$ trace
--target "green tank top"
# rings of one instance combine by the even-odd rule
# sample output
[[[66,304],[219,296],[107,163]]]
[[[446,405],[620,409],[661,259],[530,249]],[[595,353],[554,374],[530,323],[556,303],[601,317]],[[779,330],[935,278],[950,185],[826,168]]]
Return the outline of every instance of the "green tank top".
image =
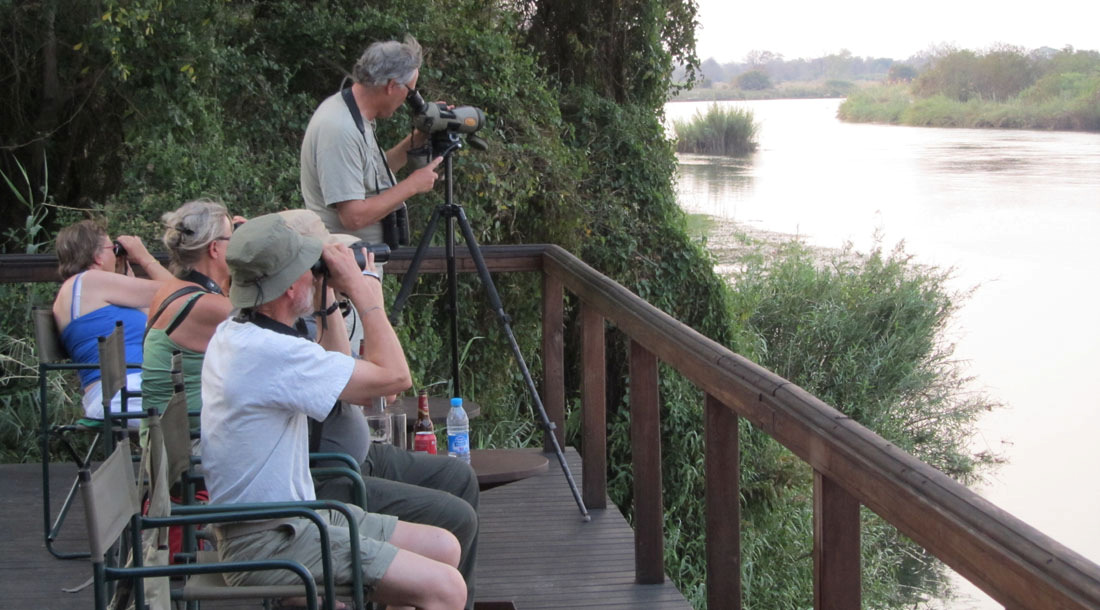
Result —
[[[173,386],[171,374],[171,363],[173,351],[179,351],[182,355],[185,392],[189,411],[196,412],[201,409],[201,375],[204,353],[186,349],[178,344],[162,329],[149,329],[144,341],[144,356],[142,364],[142,402],[144,408],[156,407],[162,414],[173,394]],[[172,325],[179,314],[187,309],[187,304],[203,296],[206,292],[199,292],[190,296],[179,309],[168,326]],[[199,418],[193,415],[191,426],[193,431],[197,431],[199,426]],[[145,420],[142,420],[142,429],[145,429]]]

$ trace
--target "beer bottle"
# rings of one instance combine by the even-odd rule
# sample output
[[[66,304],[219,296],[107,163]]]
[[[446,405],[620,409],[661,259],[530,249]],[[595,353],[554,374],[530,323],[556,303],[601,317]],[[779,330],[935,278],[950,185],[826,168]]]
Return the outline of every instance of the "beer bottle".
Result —
[[[433,454],[437,454],[437,443],[433,424],[430,417],[428,394],[427,389],[421,389],[418,398],[418,409],[417,420],[414,426],[414,441],[413,450]]]

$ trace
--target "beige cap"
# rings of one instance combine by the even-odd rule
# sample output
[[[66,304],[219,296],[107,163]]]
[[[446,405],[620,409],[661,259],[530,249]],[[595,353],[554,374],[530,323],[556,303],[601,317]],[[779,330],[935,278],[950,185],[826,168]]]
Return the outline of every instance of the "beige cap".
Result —
[[[328,231],[319,215],[311,210],[301,209],[279,211],[277,214],[282,216],[288,226],[302,235],[316,238],[325,243],[340,243],[349,246],[362,240],[357,236],[345,234],[333,234]]]

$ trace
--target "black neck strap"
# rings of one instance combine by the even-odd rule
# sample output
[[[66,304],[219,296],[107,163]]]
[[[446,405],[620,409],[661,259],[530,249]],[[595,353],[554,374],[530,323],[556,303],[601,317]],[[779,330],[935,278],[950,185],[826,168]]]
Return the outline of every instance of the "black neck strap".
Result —
[[[300,338],[307,338],[304,329],[299,329],[284,324],[252,309],[242,309],[238,315],[234,318],[236,322],[245,323],[251,323],[270,331],[289,336]]]
[[[341,95],[346,104],[356,126],[366,142],[365,126],[362,115],[355,100],[351,86],[341,90]],[[380,143],[374,130],[372,128],[372,135],[374,139],[376,148],[379,152],[382,162],[387,174],[387,178],[391,183],[391,187],[394,186],[392,177],[393,175],[388,165],[388,161],[385,153],[381,147]],[[376,192],[380,190],[376,182],[375,188]]]
[[[197,284],[208,292],[220,295],[223,295],[221,288],[212,278],[196,270],[193,269],[182,275],[179,279]]]

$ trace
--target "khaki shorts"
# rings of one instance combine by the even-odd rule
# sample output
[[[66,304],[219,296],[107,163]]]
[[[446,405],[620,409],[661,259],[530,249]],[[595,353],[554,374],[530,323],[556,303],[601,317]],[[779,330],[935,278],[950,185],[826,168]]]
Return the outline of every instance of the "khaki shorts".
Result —
[[[297,561],[307,568],[319,583],[323,575],[320,535],[315,523],[303,517],[277,521],[274,528],[235,535],[232,529],[217,528],[219,555],[223,561],[238,561],[262,559],[285,559]],[[398,521],[396,517],[365,512],[353,505],[348,505],[359,526],[361,566],[364,584],[369,593],[381,579],[397,554],[398,548],[387,542],[394,530]],[[350,538],[345,515],[338,511],[321,509],[317,511],[327,522],[336,584],[348,584],[352,583]],[[279,585],[300,583],[300,579],[292,572],[285,570],[262,571],[225,574],[226,581],[232,585]]]

